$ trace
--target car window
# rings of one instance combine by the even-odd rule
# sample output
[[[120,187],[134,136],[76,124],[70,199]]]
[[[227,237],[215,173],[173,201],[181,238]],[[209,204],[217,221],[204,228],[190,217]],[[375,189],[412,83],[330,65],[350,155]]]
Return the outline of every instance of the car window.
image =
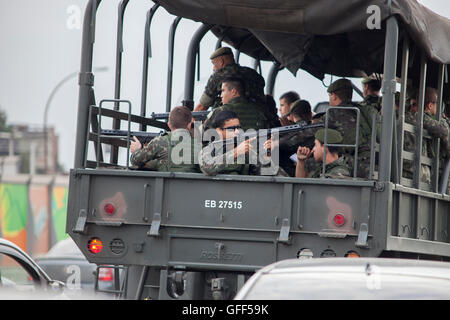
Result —
[[[13,257],[3,253],[0,253],[0,286],[3,288],[13,288],[21,290],[31,290],[35,288],[36,284],[33,280],[33,276],[20,263]]]

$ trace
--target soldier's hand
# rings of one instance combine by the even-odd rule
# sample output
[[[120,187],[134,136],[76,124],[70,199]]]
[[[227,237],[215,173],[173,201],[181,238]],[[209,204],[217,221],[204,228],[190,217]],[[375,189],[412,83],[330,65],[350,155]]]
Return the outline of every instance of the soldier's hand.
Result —
[[[134,136],[133,137],[133,141],[130,142],[130,149],[131,153],[132,153],[142,148],[142,145],[138,139]]]
[[[236,159],[238,155],[242,155],[250,153],[249,152],[252,148],[251,146],[251,142],[255,140],[257,138],[255,137],[248,140],[246,140],[239,144],[234,150],[234,155]]]
[[[303,161],[307,159],[307,158],[311,156],[312,152],[308,147],[305,147],[299,146],[297,150],[297,158],[299,161]]]
[[[264,149],[267,150],[271,150],[277,147],[278,147],[279,143],[279,140],[277,139],[273,141],[272,138],[265,141],[264,145]]]

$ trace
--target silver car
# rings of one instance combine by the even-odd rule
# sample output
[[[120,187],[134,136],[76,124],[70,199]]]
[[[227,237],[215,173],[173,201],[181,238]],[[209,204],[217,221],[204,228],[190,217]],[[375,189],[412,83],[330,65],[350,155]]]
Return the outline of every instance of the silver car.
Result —
[[[41,268],[37,264],[33,259],[18,246],[12,242],[0,237],[0,299],[39,299],[46,295],[54,298],[61,295],[65,289],[63,283],[53,279]]]
[[[433,261],[377,258],[312,258],[308,259],[292,259],[276,262],[265,267],[256,272],[243,286],[236,296],[234,300],[318,300],[373,300],[380,299],[384,300],[413,299],[427,300],[450,299],[450,263]]]

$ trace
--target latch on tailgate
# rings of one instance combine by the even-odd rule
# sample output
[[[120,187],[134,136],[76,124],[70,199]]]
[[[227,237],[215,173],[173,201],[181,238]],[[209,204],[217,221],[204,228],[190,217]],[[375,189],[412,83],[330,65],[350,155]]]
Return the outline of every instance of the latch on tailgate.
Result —
[[[289,219],[286,218],[282,220],[282,225],[281,227],[279,236],[277,240],[280,242],[287,243],[289,243],[289,239],[290,223]]]
[[[73,232],[76,233],[84,233],[85,231],[86,224],[87,218],[87,210],[83,209],[82,208],[79,212],[79,216],[78,217],[74,229],[73,227]]]
[[[147,233],[148,236],[155,236],[155,237],[159,236],[159,230],[161,222],[161,215],[160,213],[156,213],[153,215],[153,219],[152,221],[150,230]]]

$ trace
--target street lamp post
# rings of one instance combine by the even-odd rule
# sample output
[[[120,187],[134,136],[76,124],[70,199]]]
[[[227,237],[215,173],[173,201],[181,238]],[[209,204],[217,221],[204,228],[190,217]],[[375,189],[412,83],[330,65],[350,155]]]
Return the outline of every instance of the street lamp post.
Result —
[[[48,112],[50,104],[56,93],[62,85],[78,75],[78,70],[69,74],[62,79],[60,81],[52,90],[46,102],[45,106],[43,122],[44,140],[44,162],[45,166],[44,168],[46,175],[48,172],[48,139],[47,126]],[[93,68],[93,71],[107,71],[108,67],[105,66]]]

